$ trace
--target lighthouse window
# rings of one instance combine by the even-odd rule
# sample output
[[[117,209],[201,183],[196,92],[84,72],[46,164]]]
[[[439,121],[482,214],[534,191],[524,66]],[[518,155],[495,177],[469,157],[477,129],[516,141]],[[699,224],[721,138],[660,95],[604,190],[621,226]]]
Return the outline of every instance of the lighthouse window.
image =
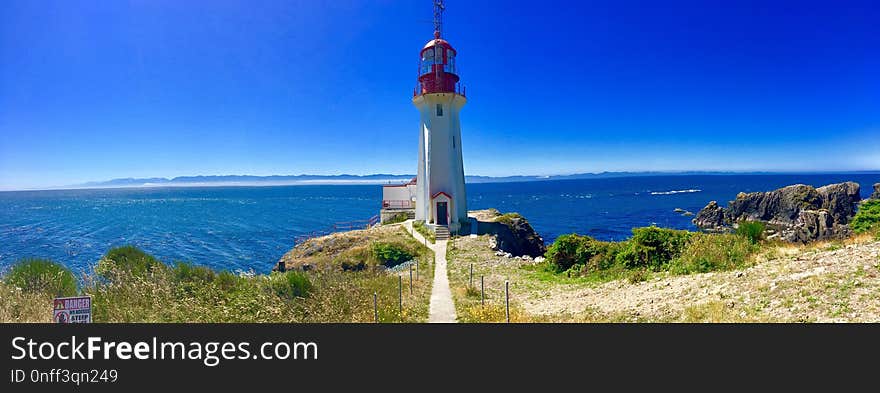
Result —
[[[421,74],[427,73],[431,71],[431,68],[434,63],[434,48],[430,48],[424,51],[422,56],[421,69]]]
[[[441,104],[437,104],[436,107],[436,115],[439,116],[443,116],[443,108]]]

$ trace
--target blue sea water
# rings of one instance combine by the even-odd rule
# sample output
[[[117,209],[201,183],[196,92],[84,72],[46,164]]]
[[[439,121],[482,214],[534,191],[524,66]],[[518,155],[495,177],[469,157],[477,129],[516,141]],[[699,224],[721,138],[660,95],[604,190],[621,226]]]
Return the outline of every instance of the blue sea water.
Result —
[[[292,247],[296,236],[310,231],[323,229],[335,222],[365,219],[377,214],[382,188],[376,185],[307,185],[301,186],[252,187],[156,188],[0,192],[0,270],[26,257],[49,258],[63,263],[78,271],[87,271],[111,247],[132,243],[167,262],[186,261],[220,269],[267,272],[282,255]],[[469,209],[496,208],[503,212],[515,211],[525,215],[548,244],[561,234],[575,232],[606,240],[620,240],[629,236],[633,227],[652,225],[682,229],[694,229],[690,218],[672,211],[681,208],[695,213],[713,199],[724,205],[739,192],[765,191],[791,184],[802,183],[817,186],[844,181],[855,181],[861,184],[863,198],[870,194],[872,184],[880,181],[879,174],[704,175],[654,176],[510,183],[481,183],[468,185]]]

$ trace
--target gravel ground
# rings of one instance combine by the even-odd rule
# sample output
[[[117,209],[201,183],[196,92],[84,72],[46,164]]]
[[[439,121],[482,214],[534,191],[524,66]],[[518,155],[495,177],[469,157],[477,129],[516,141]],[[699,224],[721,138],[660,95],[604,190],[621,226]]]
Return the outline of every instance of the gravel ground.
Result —
[[[475,275],[486,275],[487,286],[502,287],[505,280],[511,280],[512,301],[534,320],[543,321],[772,322],[880,322],[880,241],[852,240],[847,244],[824,243],[807,246],[786,246],[770,248],[762,254],[765,260],[743,270],[676,276],[665,273],[654,274],[648,281],[633,284],[625,280],[600,283],[571,280],[548,280],[522,267],[535,262],[495,256],[485,237],[456,239],[457,249],[450,261],[450,281],[464,287],[469,279],[470,264],[474,264]]]

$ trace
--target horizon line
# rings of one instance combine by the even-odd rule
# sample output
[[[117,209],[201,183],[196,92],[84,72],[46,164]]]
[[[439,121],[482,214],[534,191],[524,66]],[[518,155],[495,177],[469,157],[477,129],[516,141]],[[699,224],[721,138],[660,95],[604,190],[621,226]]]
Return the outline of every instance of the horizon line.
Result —
[[[379,173],[361,175],[342,173],[332,175],[310,174],[284,175],[259,175],[237,174],[211,175],[183,175],[171,177],[127,177],[58,186],[48,186],[29,188],[0,188],[0,192],[35,191],[52,191],[94,189],[185,187],[197,188],[202,187],[294,186],[299,185],[381,185],[388,181],[401,180],[396,178],[415,176],[411,174],[385,174]],[[543,175],[527,174],[496,176],[484,175],[465,175],[466,178],[477,178],[501,180],[515,178],[533,178],[525,181],[543,181],[566,180],[561,178],[577,176],[625,175],[652,175],[663,174],[688,176],[693,175],[744,175],[748,174],[759,175],[790,174],[880,174],[880,169],[865,169],[861,170],[794,170],[788,171],[766,170],[749,170],[745,171],[725,170],[686,170],[630,171],[574,172],[575,173]],[[361,181],[355,180],[310,179],[291,182],[258,182],[238,181],[184,182],[168,184],[164,183],[144,183],[127,185],[123,184],[119,185],[107,184],[115,181],[130,180],[163,180],[169,182],[182,178],[250,177],[257,178],[288,177],[309,177],[330,178],[346,176],[361,178],[387,176],[391,178],[378,178]],[[493,183],[492,180],[484,183]]]

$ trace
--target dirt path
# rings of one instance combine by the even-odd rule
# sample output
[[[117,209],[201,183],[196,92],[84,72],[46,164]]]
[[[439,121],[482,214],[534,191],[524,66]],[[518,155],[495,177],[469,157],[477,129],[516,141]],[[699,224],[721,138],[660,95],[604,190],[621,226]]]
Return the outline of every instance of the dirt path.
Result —
[[[439,240],[434,244],[427,242],[424,237],[412,229],[412,219],[405,222],[404,226],[412,235],[416,240],[425,244],[433,251],[435,255],[434,276],[429,308],[429,323],[456,323],[456,314],[448,279],[446,254],[447,244],[447,240]]]

